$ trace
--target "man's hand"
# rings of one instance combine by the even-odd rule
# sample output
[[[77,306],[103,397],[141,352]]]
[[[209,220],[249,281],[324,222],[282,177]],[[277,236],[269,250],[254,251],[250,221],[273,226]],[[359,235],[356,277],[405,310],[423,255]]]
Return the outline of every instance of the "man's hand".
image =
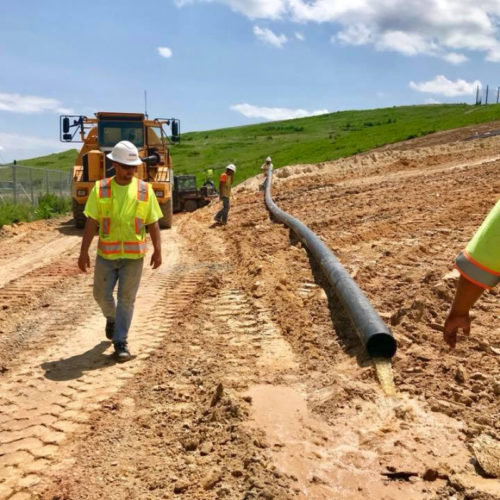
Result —
[[[445,322],[443,330],[443,339],[451,348],[455,348],[457,340],[457,333],[460,328],[467,337],[470,333],[471,320],[469,314],[459,315],[450,313]]]
[[[161,251],[159,251],[155,250],[152,255],[151,258],[150,264],[152,267],[152,269],[156,269],[157,268],[162,264],[162,260]]]
[[[468,280],[461,275],[458,281],[453,303],[443,328],[443,339],[451,348],[455,347],[457,340],[457,333],[459,329],[463,330],[464,334],[468,336],[470,334],[471,320],[469,315],[469,311],[480,296],[484,292],[483,288]]]
[[[84,253],[80,253],[80,255],[78,261],[78,266],[81,271],[86,273],[88,268],[89,270],[90,268],[90,258],[88,252]]]

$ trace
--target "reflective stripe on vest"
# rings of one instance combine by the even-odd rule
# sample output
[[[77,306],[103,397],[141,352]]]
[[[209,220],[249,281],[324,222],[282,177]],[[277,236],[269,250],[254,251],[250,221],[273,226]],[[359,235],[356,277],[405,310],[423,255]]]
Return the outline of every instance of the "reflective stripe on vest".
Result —
[[[117,254],[121,253],[121,251],[122,247],[121,242],[105,242],[100,238],[98,242],[98,248],[102,253],[106,255]]]
[[[471,258],[465,250],[457,256],[455,263],[458,270],[464,277],[473,283],[481,287],[481,288],[490,289],[500,282],[500,274],[493,271],[489,270]]]
[[[101,230],[102,234],[108,235],[110,233],[111,219],[110,217],[103,217],[102,220],[102,226]]]
[[[123,245],[124,253],[129,254],[138,254],[145,253],[147,249],[146,242],[146,240],[143,240],[139,242],[124,242]]]
[[[99,197],[102,198],[110,198],[111,196],[111,178],[105,178],[100,181],[99,186]]]
[[[142,218],[136,217],[135,220],[135,230],[136,234],[140,234],[144,227],[144,222]]]
[[[148,200],[148,186],[146,182],[142,180],[138,179],[138,186],[137,199],[141,201],[147,202]]]

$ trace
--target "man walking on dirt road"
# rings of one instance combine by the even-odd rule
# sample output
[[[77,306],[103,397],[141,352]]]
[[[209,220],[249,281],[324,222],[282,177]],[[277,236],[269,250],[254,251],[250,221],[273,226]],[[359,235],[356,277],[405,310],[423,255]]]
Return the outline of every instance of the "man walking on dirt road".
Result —
[[[218,211],[215,216],[215,220],[217,224],[226,225],[230,206],[231,187],[234,176],[237,167],[233,164],[229,164],[226,168],[225,172],[220,176],[219,186],[220,200],[222,201],[223,205],[222,209]]]
[[[443,336],[446,343],[454,349],[457,339],[457,333],[460,328],[466,336],[470,334],[471,321],[469,311],[484,291],[493,288],[500,280],[500,254],[499,250],[500,238],[500,202],[497,202],[467,246],[456,258],[456,267],[460,273],[454,300],[445,323]]]
[[[87,218],[84,230],[78,266],[85,273],[90,266],[89,247],[98,228],[99,237],[93,289],[94,297],[106,318],[106,337],[113,341],[116,359],[121,362],[129,360],[131,356],[127,343],[128,333],[132,319],[135,300],[142,273],[144,257],[146,253],[146,227],[148,227],[154,249],[150,264],[154,270],[161,265],[161,238],[158,221],[163,216],[151,185],[135,177],[136,167],[142,163],[136,147],[129,141],[118,142],[107,157],[112,161],[116,176],[97,181],[89,196],[84,212]],[[112,294],[117,282],[118,286],[116,304]]]

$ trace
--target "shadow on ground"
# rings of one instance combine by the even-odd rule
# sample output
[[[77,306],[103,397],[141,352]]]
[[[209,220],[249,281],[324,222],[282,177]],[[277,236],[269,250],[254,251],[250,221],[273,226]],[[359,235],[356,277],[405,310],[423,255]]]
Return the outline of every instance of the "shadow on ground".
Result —
[[[50,380],[59,381],[72,380],[81,377],[86,372],[101,369],[105,367],[114,365],[116,361],[113,354],[104,354],[105,350],[112,344],[108,341],[102,341],[87,352],[57,361],[49,361],[41,364],[42,369],[45,371],[45,377]]]

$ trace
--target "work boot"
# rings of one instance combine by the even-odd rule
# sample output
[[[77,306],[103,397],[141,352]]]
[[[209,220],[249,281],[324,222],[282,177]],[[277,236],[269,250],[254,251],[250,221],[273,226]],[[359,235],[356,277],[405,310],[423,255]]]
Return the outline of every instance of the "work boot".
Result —
[[[118,362],[123,362],[127,361],[131,359],[131,354],[128,349],[127,343],[123,342],[116,342],[118,343],[114,343],[115,353],[115,357]]]
[[[107,319],[105,330],[106,338],[110,340],[114,339],[113,338],[114,333],[115,329],[115,322],[112,320]]]

